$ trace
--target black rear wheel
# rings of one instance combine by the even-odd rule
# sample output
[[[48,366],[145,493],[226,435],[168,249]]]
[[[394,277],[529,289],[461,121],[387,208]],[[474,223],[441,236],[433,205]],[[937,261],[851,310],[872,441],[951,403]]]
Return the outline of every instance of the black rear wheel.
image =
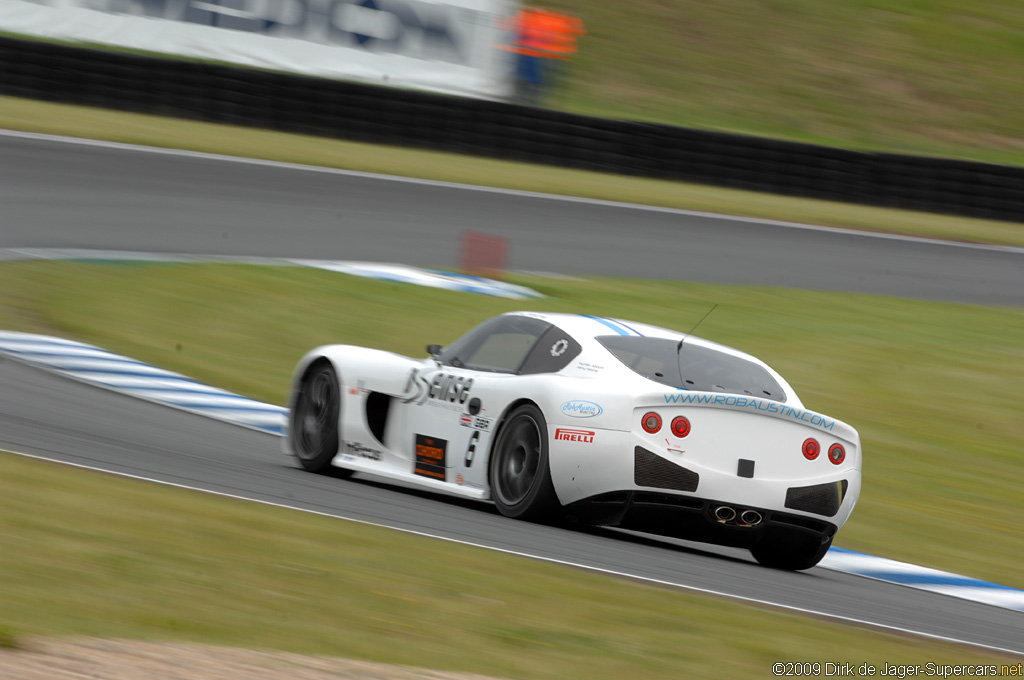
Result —
[[[758,563],[768,567],[793,571],[808,569],[818,564],[828,551],[832,543],[832,538],[809,537],[802,535],[798,537],[787,537],[769,541],[763,541],[751,549],[751,553]]]
[[[501,429],[491,457],[490,476],[493,501],[504,516],[534,521],[554,520],[561,509],[550,478],[546,424],[542,412],[531,403],[517,408],[511,413]]]
[[[322,473],[333,472],[331,461],[338,452],[340,439],[339,428],[341,396],[338,378],[333,367],[327,361],[312,365],[300,383],[299,391],[290,415],[289,432],[291,447],[303,468],[311,472]],[[347,476],[351,471],[338,470],[336,474]]]

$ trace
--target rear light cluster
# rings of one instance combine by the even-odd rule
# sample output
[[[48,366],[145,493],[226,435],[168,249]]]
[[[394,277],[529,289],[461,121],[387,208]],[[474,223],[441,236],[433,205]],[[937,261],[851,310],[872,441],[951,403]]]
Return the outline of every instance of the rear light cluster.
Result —
[[[819,455],[821,451],[821,447],[818,441],[813,438],[808,438],[803,443],[802,448],[802,452],[805,458],[809,460],[815,460]],[[833,443],[828,450],[828,458],[831,463],[838,465],[844,462],[846,453],[844,447],[839,443]]]
[[[654,434],[661,430],[662,424],[662,419],[657,413],[649,412],[642,417],[642,426],[645,431],[650,434]]]
[[[661,430],[663,423],[661,416],[654,412],[648,412],[642,416],[641,424],[645,432],[652,434],[656,434]],[[672,435],[678,438],[684,438],[691,432],[691,425],[689,420],[683,416],[677,416],[670,422],[670,428]]]
[[[689,421],[686,417],[678,416],[671,421],[671,431],[674,436],[678,438],[685,438],[690,432],[691,426]]]

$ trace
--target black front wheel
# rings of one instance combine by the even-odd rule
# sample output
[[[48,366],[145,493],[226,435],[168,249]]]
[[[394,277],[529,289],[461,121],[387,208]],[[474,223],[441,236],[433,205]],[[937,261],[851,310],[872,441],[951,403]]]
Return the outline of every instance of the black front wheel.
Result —
[[[341,396],[338,378],[333,367],[327,361],[313,365],[302,379],[289,420],[289,434],[291,447],[303,468],[309,471],[324,474],[332,471],[331,462],[338,452],[340,439],[339,428]],[[346,471],[338,470],[344,476]]]
[[[547,431],[545,420],[540,409],[530,403],[515,409],[508,417],[501,429],[491,457],[490,474],[492,497],[498,509],[504,516],[533,521],[550,521],[559,515],[561,507],[552,485],[549,468]]]

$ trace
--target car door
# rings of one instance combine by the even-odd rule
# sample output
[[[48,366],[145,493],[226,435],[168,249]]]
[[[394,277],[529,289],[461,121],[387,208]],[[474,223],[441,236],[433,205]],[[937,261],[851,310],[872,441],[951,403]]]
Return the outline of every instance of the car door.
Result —
[[[409,439],[406,444],[414,474],[445,482],[452,481],[447,473],[453,464],[455,453],[464,445],[460,422],[462,415],[466,413],[477,379],[473,370],[436,363],[419,370],[412,379],[417,383],[415,398],[406,405],[406,429]]]
[[[437,354],[433,365],[424,366],[412,376],[405,416],[405,430],[409,435],[408,449],[413,473],[436,480],[482,488],[486,481],[486,471],[482,470],[482,453],[487,450],[497,417],[516,395],[515,385],[517,373],[537,341],[552,325],[544,320],[514,315],[506,315],[486,321]]]

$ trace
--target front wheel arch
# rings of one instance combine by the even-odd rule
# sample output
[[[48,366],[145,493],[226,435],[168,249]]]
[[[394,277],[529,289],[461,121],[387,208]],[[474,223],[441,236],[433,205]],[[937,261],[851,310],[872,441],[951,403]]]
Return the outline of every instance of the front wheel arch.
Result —
[[[309,471],[321,474],[351,475],[352,471],[332,469],[331,462],[338,452],[341,438],[340,425],[342,406],[341,378],[332,362],[324,356],[312,362],[303,372],[301,378],[297,383],[289,414],[288,434],[290,447],[302,467]]]

